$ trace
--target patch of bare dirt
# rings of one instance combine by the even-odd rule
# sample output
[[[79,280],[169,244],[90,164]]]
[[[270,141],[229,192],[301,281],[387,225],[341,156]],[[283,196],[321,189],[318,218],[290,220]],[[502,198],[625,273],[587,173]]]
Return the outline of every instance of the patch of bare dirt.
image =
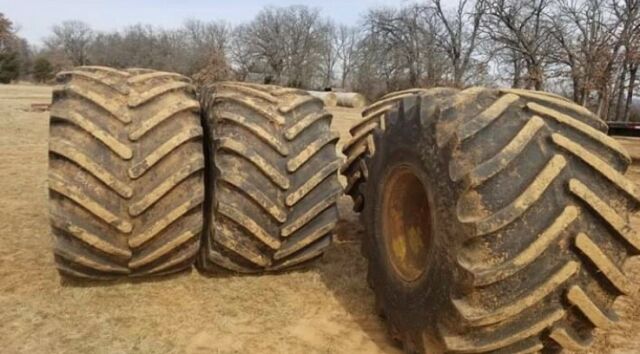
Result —
[[[401,353],[388,336],[383,322],[375,314],[372,293],[366,285],[366,263],[359,253],[360,226],[347,198],[341,199],[340,208],[343,219],[338,229],[339,242],[332,247],[323,259],[307,270],[268,276],[205,277],[194,271],[155,280],[103,283],[62,281],[54,268],[47,214],[47,112],[31,112],[30,104],[50,102],[50,88],[34,86],[0,86],[0,250],[0,346],[5,353],[251,353],[264,352],[297,353]],[[637,353],[640,346],[640,303],[637,298],[626,298],[616,303],[621,319],[618,326],[606,336],[600,338],[591,353]],[[353,119],[359,119],[358,111],[336,112],[336,129],[344,134]],[[640,280],[640,264],[631,273],[637,284]]]
[[[616,138],[625,148],[628,152],[630,156],[634,159],[636,163],[640,164],[640,137],[627,137],[621,136]]]

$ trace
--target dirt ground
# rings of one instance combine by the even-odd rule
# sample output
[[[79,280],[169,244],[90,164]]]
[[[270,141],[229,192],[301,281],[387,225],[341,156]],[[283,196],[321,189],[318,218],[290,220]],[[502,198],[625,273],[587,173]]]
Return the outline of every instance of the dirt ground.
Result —
[[[47,112],[31,112],[31,103],[47,103],[50,99],[50,88],[34,86],[0,86],[0,264],[0,346],[3,353],[250,353],[263,352],[292,353],[400,353],[388,337],[383,322],[374,314],[373,297],[365,282],[365,262],[359,254],[358,235],[361,229],[345,197],[340,204],[343,219],[338,230],[339,239],[352,241],[335,244],[319,262],[306,270],[270,276],[205,277],[193,271],[161,279],[131,282],[94,283],[62,281],[55,270],[50,249],[52,240],[47,219]],[[620,299],[616,305],[621,318],[617,327],[605,337],[600,336],[591,353],[637,353],[640,346],[640,303],[637,297]],[[357,112],[336,109],[336,130],[344,132],[351,119],[357,119]],[[639,270],[630,274],[636,282],[640,280],[640,262],[633,261]],[[634,178],[640,182],[640,171]]]

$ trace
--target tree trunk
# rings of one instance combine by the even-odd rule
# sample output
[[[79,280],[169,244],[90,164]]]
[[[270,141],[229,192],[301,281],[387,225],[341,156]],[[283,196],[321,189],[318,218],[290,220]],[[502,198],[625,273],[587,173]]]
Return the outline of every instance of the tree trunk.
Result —
[[[632,102],[633,97],[634,93],[634,89],[636,78],[637,78],[638,64],[631,64],[630,69],[629,85],[628,89],[626,102],[625,107],[625,113],[623,119],[625,121],[629,121]]]
[[[459,62],[460,61],[459,59],[453,61],[454,79],[453,85],[457,88],[462,88],[463,86],[462,82],[463,80],[463,75],[464,71]]]
[[[420,65],[416,62],[409,64],[409,72],[410,78],[409,76],[410,83],[412,87],[419,87],[420,74],[419,74],[417,66]]]
[[[513,76],[512,88],[520,88],[521,69],[519,61],[516,59],[514,59],[513,62],[514,73]]]
[[[579,104],[581,102],[580,91],[580,80],[578,76],[574,73],[572,73],[572,79],[573,97],[573,101]]]
[[[527,71],[528,69],[528,83],[529,89],[533,88],[534,90],[539,91],[543,90],[544,79],[544,75],[542,69],[539,64],[532,61],[528,66]]]
[[[342,71],[341,86],[342,88],[346,88],[347,75],[349,74],[344,69],[344,67]]]
[[[615,109],[616,114],[615,119],[619,121],[624,120],[625,112],[623,104],[623,99],[626,77],[628,69],[627,59],[625,58],[624,62],[622,65],[622,71],[618,79],[618,84],[616,104],[616,111]]]
[[[609,111],[611,98],[608,86],[600,90],[599,99],[598,111],[598,115],[602,120],[607,121],[609,120]]]
[[[580,89],[581,95],[580,93],[581,100],[580,104],[584,107],[588,106],[587,105],[590,93],[590,90],[588,90],[585,83],[584,82],[582,86]]]

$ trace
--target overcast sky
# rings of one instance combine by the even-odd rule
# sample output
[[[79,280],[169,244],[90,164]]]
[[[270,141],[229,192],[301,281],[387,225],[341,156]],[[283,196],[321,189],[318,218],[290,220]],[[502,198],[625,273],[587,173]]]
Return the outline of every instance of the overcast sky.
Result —
[[[65,20],[78,19],[90,24],[95,30],[112,30],[138,23],[143,23],[166,27],[178,27],[185,19],[192,18],[204,20],[223,20],[236,24],[251,20],[259,10],[268,5],[283,6],[302,4],[321,9],[323,14],[331,17],[339,23],[356,24],[363,13],[370,7],[389,5],[397,5],[408,0],[222,0],[57,0],[0,0],[0,11],[20,27],[19,35],[26,38],[30,43],[40,44],[43,38],[49,35],[52,26]],[[451,3],[456,0],[444,0],[443,3]]]

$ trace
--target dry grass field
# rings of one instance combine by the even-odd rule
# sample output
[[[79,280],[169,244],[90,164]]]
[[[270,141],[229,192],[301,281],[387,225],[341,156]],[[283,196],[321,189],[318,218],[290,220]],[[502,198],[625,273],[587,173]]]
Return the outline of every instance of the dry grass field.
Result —
[[[63,281],[54,269],[47,215],[47,112],[31,112],[31,103],[47,103],[50,99],[50,88],[34,86],[0,86],[0,265],[0,345],[2,353],[354,353],[400,353],[388,337],[383,322],[374,314],[373,297],[365,282],[365,262],[359,254],[359,226],[347,200],[341,200],[342,221],[338,231],[339,240],[347,240],[334,245],[322,260],[305,270],[270,276],[205,277],[194,271],[152,280],[100,283]],[[605,337],[599,337],[592,353],[637,353],[640,346],[640,300],[636,297],[620,299],[616,306],[621,318],[616,328]],[[351,110],[336,109],[335,130],[345,132],[350,120],[357,119],[358,113]],[[640,271],[630,272],[636,283],[640,280]]]

